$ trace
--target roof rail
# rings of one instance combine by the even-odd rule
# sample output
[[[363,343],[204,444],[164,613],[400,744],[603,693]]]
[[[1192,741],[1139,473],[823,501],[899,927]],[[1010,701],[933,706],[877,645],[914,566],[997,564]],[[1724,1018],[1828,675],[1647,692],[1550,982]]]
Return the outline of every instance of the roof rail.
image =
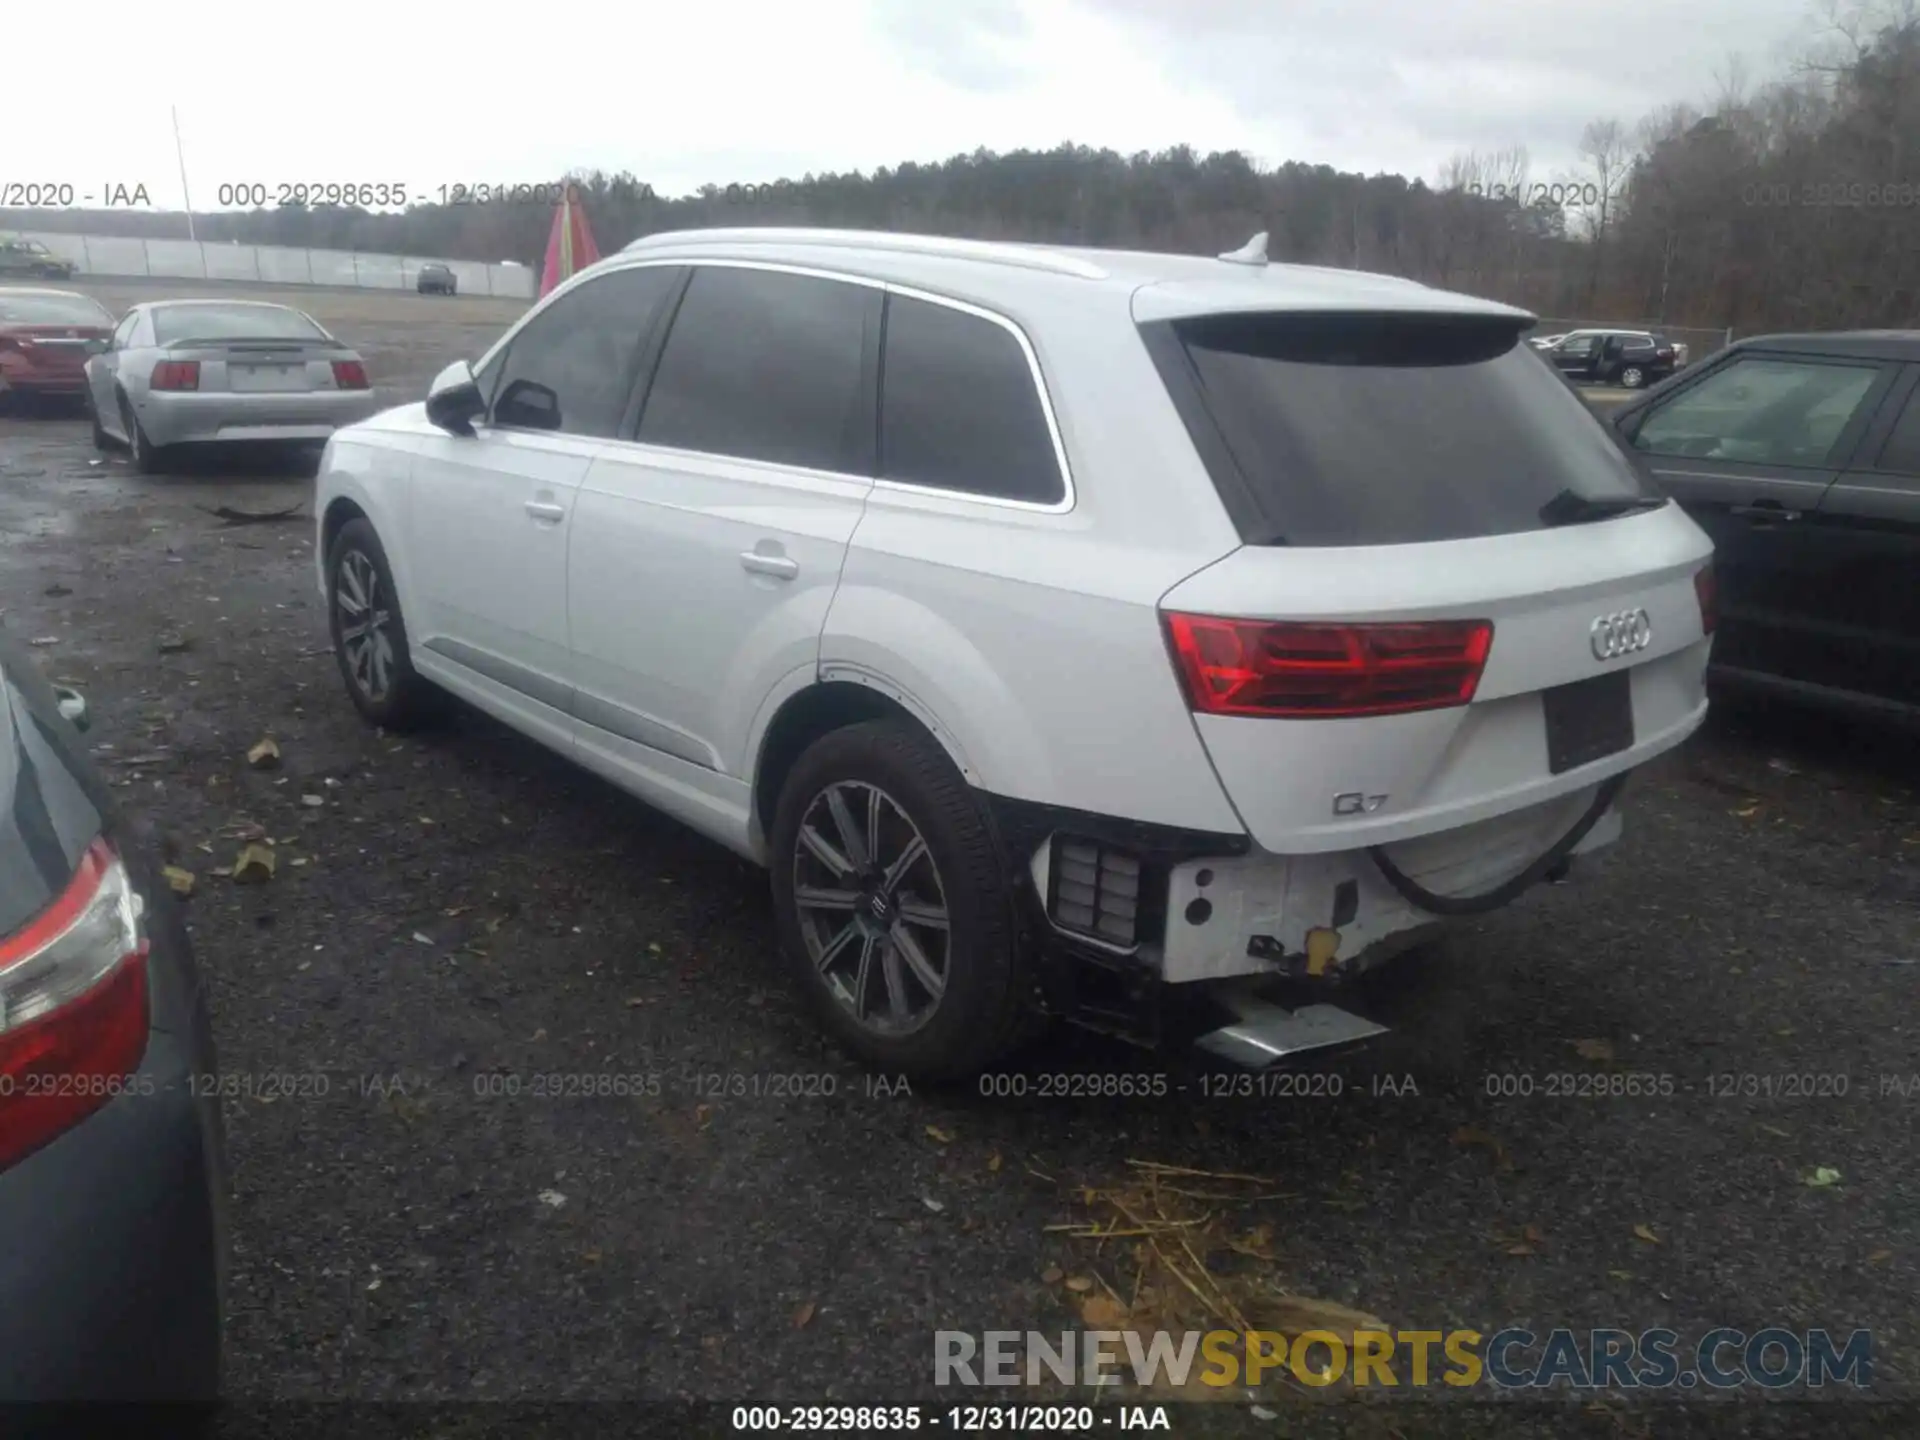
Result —
[[[686,244],[773,244],[860,249],[979,261],[1096,280],[1108,278],[1109,272],[1094,262],[1036,245],[893,233],[794,227],[737,227],[656,232],[625,245],[622,254]]]

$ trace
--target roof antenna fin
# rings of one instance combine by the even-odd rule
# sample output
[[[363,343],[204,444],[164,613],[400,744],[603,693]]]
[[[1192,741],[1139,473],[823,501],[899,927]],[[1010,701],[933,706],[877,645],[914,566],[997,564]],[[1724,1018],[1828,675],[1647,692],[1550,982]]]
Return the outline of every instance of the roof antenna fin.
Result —
[[[1268,233],[1263,231],[1255,234],[1247,243],[1237,250],[1220,254],[1217,258],[1226,262],[1254,266],[1264,266],[1268,264]]]

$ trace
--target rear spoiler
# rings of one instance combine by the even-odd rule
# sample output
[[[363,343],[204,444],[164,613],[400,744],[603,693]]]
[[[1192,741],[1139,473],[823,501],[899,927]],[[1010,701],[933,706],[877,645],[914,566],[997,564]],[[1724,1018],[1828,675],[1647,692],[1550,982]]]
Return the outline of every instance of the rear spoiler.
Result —
[[[284,350],[302,348],[346,349],[341,342],[331,336],[318,335],[310,337],[215,336],[187,337],[163,342],[158,348],[167,349],[217,347]]]

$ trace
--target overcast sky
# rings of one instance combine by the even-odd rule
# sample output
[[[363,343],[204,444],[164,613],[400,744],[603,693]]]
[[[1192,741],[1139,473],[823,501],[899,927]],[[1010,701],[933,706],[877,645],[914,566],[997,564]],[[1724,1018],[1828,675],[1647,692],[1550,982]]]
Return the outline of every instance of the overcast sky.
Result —
[[[1671,100],[1706,101],[1735,53],[1761,78],[1804,49],[1817,30],[1811,0],[1299,0],[708,0],[703,4],[611,3],[599,11],[554,5],[347,0],[282,8],[235,0],[174,0],[97,10],[28,3],[8,4],[0,182],[60,182],[99,202],[106,186],[143,184],[157,206],[182,203],[168,105],[177,103],[194,206],[213,209],[223,182],[392,182],[432,199],[442,185],[550,180],[577,166],[631,171],[664,194],[836,170],[1072,141],[1129,152],[1185,142],[1200,150],[1239,148],[1266,165],[1289,159],[1434,179],[1446,157],[1465,148],[1528,147],[1538,179],[1569,163],[1582,124],[1600,115],[1630,121]],[[92,42],[75,20],[98,20],[104,31],[82,86],[68,60]]]

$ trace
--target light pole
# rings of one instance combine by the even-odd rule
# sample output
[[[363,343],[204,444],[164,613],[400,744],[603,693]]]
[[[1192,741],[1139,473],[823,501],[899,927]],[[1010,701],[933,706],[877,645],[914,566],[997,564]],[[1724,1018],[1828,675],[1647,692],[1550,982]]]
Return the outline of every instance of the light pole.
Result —
[[[177,109],[171,106],[172,121],[176,144],[176,154],[179,166],[190,241],[197,241],[182,144]]]

